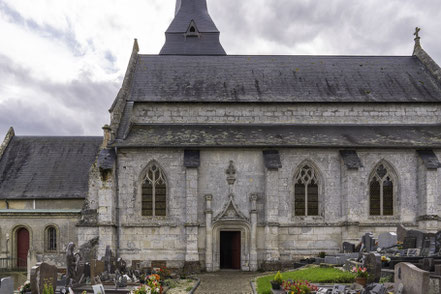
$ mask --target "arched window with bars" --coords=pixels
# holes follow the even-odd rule
[[[143,179],[142,190],[142,216],[166,216],[167,205],[166,201],[167,195],[167,187],[166,178],[162,170],[156,163],[153,163],[148,166],[147,171]]]
[[[294,197],[295,199],[294,204],[295,216],[319,216],[319,179],[317,171],[309,164],[304,164],[299,170],[296,174],[294,180]]]
[[[57,251],[57,229],[53,226],[48,226],[46,229],[45,237],[46,241],[46,245],[45,246],[47,251],[51,252],[52,251]]]
[[[377,165],[371,175],[369,183],[369,191],[370,215],[375,216],[390,216],[394,215],[394,195],[395,191],[394,178],[392,174],[391,168],[384,163],[380,163],[382,164]]]

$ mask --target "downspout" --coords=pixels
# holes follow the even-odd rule
[[[116,220],[115,218],[116,226],[116,254],[116,258],[120,258],[120,226],[119,197],[118,173],[118,164],[117,151],[117,147],[113,147],[115,148],[115,184],[116,204]]]

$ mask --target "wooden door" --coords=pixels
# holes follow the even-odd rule
[[[238,232],[232,232],[232,258],[232,268],[235,269],[241,269],[241,235],[240,231],[236,231]]]
[[[29,233],[27,229],[25,228],[19,228],[16,234],[17,246],[17,265],[19,268],[23,268],[27,266],[27,258],[29,247]]]

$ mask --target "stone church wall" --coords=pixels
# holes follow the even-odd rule
[[[342,241],[356,242],[366,232],[377,234],[395,230],[397,224],[401,222],[410,227],[416,227],[418,215],[425,212],[418,212],[418,206],[423,201],[419,195],[422,188],[418,186],[418,157],[415,150],[381,150],[361,149],[357,151],[363,165],[360,169],[351,171],[351,176],[347,177],[347,169],[340,157],[339,150],[333,149],[279,149],[282,167],[273,172],[272,183],[267,180],[268,171],[263,164],[262,150],[254,149],[205,149],[200,152],[201,165],[198,169],[197,199],[199,228],[198,237],[199,262],[204,263],[206,246],[205,239],[205,195],[212,195],[213,220],[223,211],[231,193],[238,209],[246,218],[250,218],[250,194],[257,194],[257,252],[260,265],[267,255],[268,243],[267,233],[273,230],[267,227],[269,216],[266,206],[274,200],[266,197],[276,197],[278,206],[271,213],[275,213],[278,229],[274,229],[274,237],[282,261],[289,260],[295,256],[322,251],[339,251]],[[185,259],[186,236],[184,224],[186,220],[186,173],[183,164],[183,150],[126,149],[120,151],[118,158],[121,230],[120,249],[121,256],[129,260],[169,260],[169,267],[181,267]],[[142,182],[145,168],[154,160],[163,170],[167,178],[168,188],[168,216],[152,218],[141,216],[141,202],[140,186]],[[305,163],[311,164],[318,171],[320,184],[319,204],[320,216],[301,217],[293,215],[294,185],[293,179],[296,172]],[[394,216],[369,216],[369,178],[374,168],[381,162],[386,163],[394,177],[395,196],[394,203]],[[226,170],[232,160],[236,171],[234,185],[228,185],[226,178]],[[436,171],[437,177],[440,178],[440,172]],[[439,193],[435,196],[440,199]]]
[[[171,104],[155,103],[135,103],[132,119],[137,123],[291,123],[324,124],[340,123],[355,124],[413,124],[417,123],[426,124],[441,122],[441,104],[414,104],[410,103],[402,104],[382,104],[378,103],[364,104],[347,103],[343,104],[334,103],[326,104],[252,104],[213,104],[175,103]]]

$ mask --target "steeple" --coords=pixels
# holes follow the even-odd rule
[[[208,12],[206,0],[177,0],[176,5],[175,17],[166,32],[166,41],[160,53],[162,55],[226,55],[219,39],[220,33],[215,25]]]

